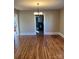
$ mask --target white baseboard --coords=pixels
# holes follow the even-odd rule
[[[65,36],[61,33],[59,32],[45,32],[44,35],[59,35],[63,37]],[[35,31],[34,33],[20,33],[20,35],[36,35]]]
[[[58,32],[45,32],[44,35],[59,35],[64,38],[64,35],[62,33]]]
[[[45,32],[44,35],[58,35],[58,32]]]
[[[31,33],[33,32],[29,33],[20,33],[20,35],[36,35],[36,33]]]
[[[57,35],[59,33],[57,32],[45,32],[44,35]],[[36,35],[36,33],[20,33],[20,35]]]
[[[63,34],[59,32],[58,34],[64,38],[64,35]]]

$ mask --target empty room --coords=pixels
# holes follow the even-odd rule
[[[14,59],[64,59],[64,0],[14,0]]]

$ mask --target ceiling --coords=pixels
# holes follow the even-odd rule
[[[64,0],[14,0],[14,8],[18,10],[35,10],[39,7],[40,9],[41,10],[47,10],[60,9],[64,7]],[[37,3],[39,3],[39,6],[38,6],[37,7]]]

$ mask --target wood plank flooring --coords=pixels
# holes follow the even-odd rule
[[[20,36],[20,39],[15,39],[15,43],[13,44],[15,44],[14,51],[15,49],[14,54],[14,58],[17,59],[64,59],[64,38],[62,38],[62,37],[58,35],[54,35],[50,36],[51,35],[47,35],[43,36]]]

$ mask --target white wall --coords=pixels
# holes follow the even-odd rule
[[[64,9],[61,9],[60,12],[60,34],[61,32],[64,36]]]
[[[23,35],[31,35],[36,34],[35,29],[35,25],[36,27],[35,22],[33,12],[27,11],[22,11],[20,12],[19,13],[20,26],[20,34]]]
[[[34,16],[32,11],[20,11],[19,14],[20,28],[20,34],[24,35],[22,34],[31,35],[36,33],[35,30],[36,30],[35,26],[36,28]],[[44,25],[44,30],[45,34],[47,34],[50,33],[48,34],[55,32],[59,32],[59,25],[60,27],[59,23],[59,19],[60,15],[59,17],[59,11],[55,10],[53,11],[44,11],[44,18],[45,16],[44,21],[45,24]]]
[[[59,11],[55,10],[57,11],[51,11],[45,12],[45,27],[44,25],[45,31],[44,29],[45,33],[46,34],[51,34],[55,32],[59,32],[59,20],[60,22],[59,15]]]

